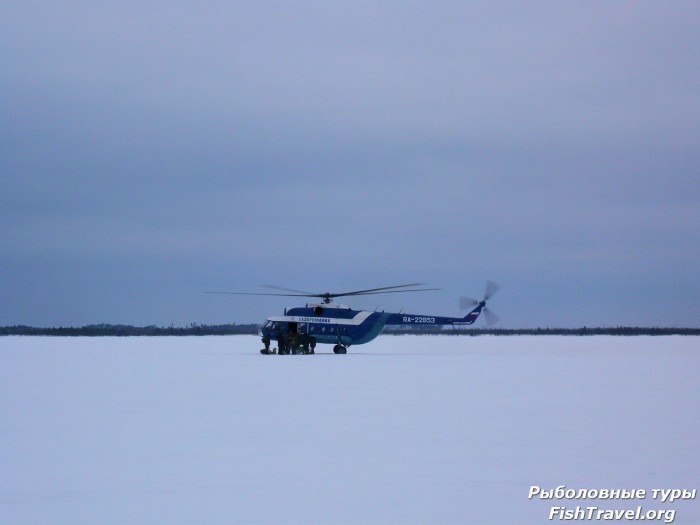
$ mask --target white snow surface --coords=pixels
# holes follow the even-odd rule
[[[700,387],[700,340],[695,337],[607,337],[383,336],[365,346],[351,347],[347,355],[335,356],[326,345],[314,356],[262,356],[258,336],[94,338],[0,337],[0,524],[33,524],[539,524],[560,522],[547,520],[551,506],[615,508],[676,509],[675,524],[700,523],[700,501],[610,500],[528,500],[529,486],[599,489],[696,489],[700,483]]]

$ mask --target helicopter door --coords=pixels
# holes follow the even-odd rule
[[[297,334],[298,332],[298,323],[294,322],[289,322],[288,325],[288,334]]]

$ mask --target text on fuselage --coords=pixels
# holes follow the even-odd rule
[[[430,324],[435,324],[435,317],[411,316],[403,316],[403,323],[407,323]]]

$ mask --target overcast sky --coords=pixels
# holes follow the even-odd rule
[[[441,289],[435,292],[373,296],[347,301],[351,306],[443,315],[459,314],[458,296],[480,296],[487,278],[502,285],[491,305],[506,327],[564,326],[700,326],[700,2],[97,2],[24,2],[0,4],[0,221],[0,325],[166,324],[257,322],[299,302],[291,298],[204,295],[203,290],[256,292],[262,283],[311,291],[341,291],[419,282]]]

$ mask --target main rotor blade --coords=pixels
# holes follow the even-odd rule
[[[397,285],[364,290],[340,293],[329,294],[335,297],[343,296],[356,295],[361,295],[368,294],[382,290],[390,290],[400,288],[404,288],[416,286],[423,286],[423,283],[412,283],[414,284]]]
[[[312,293],[270,285],[262,285],[263,287],[295,293],[263,293],[241,292],[211,291],[205,291],[202,293],[215,294],[240,295],[263,296],[307,297],[318,298],[329,300],[336,297],[365,295],[387,293],[413,292],[438,290],[438,288],[433,288],[413,289],[407,290],[398,288],[406,288],[416,286],[422,286],[422,283],[409,284],[399,285],[340,293]]]
[[[287,294],[265,293],[259,293],[237,292],[233,292],[211,291],[204,291],[201,293],[210,294],[215,294],[238,295],[266,296],[279,296],[302,297],[319,297],[319,295],[299,294]]]
[[[398,290],[385,291],[367,292],[358,293],[336,294],[332,295],[335,297],[342,296],[346,296],[350,295],[351,296],[364,295],[387,294],[392,293],[413,292],[432,291],[437,290],[441,290],[438,288],[427,288],[423,289]]]
[[[271,285],[261,285],[261,286],[266,288],[280,290],[289,292],[293,292],[306,295],[307,296],[319,296],[323,294],[318,294],[310,292],[297,290]]]

